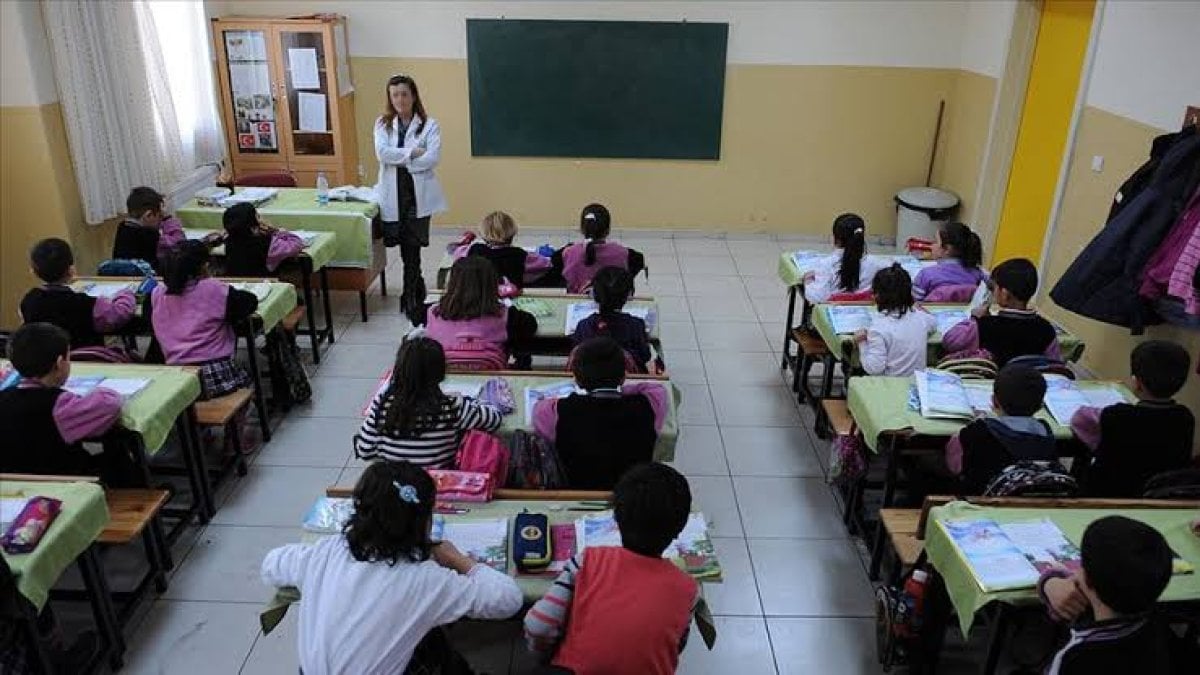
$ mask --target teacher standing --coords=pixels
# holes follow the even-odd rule
[[[445,196],[433,170],[440,161],[440,129],[436,120],[429,118],[423,105],[416,82],[406,75],[395,75],[387,81],[385,112],[377,119],[374,129],[375,154],[379,162],[378,181],[375,188],[380,207],[385,247],[399,246],[403,267],[403,287],[400,310],[411,318],[418,316],[423,308],[426,292],[421,270],[421,248],[429,245],[430,222],[432,214],[447,211]]]

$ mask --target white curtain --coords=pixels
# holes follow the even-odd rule
[[[221,153],[203,13],[199,2],[182,2],[177,4],[194,6],[164,19],[163,24],[174,22],[172,34],[160,36],[156,9],[148,1],[42,0],[42,5],[75,173],[87,222],[96,224],[122,213],[127,192],[133,187],[144,184],[166,192],[193,173],[200,164],[219,160]],[[184,44],[178,34],[200,32]],[[200,61],[183,68],[180,59]],[[163,48],[172,51],[169,59]]]

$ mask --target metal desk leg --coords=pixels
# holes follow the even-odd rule
[[[108,662],[111,668],[115,671],[120,669],[124,664],[123,660],[126,647],[121,627],[118,621],[107,582],[97,559],[94,544],[80,554],[77,562],[92,609],[95,621],[109,648]]]
[[[309,330],[314,363],[320,364],[320,339],[315,320],[315,309],[313,304],[312,281],[312,259],[305,256],[300,261],[302,289],[306,313],[306,318]]]
[[[181,421],[177,421],[177,428],[184,441],[185,464],[188,472],[189,483],[193,492],[193,507],[201,524],[207,524],[216,511],[206,465],[205,449],[199,437],[194,405],[187,408]]]
[[[269,415],[260,371],[258,366],[255,341],[257,332],[251,323],[247,328],[246,337],[249,366],[254,388],[254,402],[256,410],[260,418],[260,426],[264,443],[269,442],[271,437]]]
[[[379,278],[380,279],[381,295],[383,297],[387,297],[386,265],[380,269]]]
[[[329,284],[327,267],[322,267],[319,273],[321,287],[322,301],[324,312],[326,337],[331,345],[335,342],[334,329],[332,315],[331,300]]]
[[[889,434],[886,472],[881,509],[890,507],[894,499],[895,486],[898,470],[897,445],[897,435]],[[873,581],[878,580],[886,534],[881,518],[877,523],[871,554],[869,569],[869,578]]]
[[[367,299],[366,290],[358,292],[360,304],[360,310],[362,322],[368,322],[369,317],[368,312]]]
[[[996,603],[995,613],[987,651],[982,671],[983,675],[993,675],[996,671],[999,659],[1004,647],[1012,620],[1012,611],[1006,603]]]
[[[925,617],[918,639],[921,646],[910,655],[909,672],[918,674],[935,672],[939,661],[946,631],[951,615],[951,606],[942,577],[931,567],[926,588]]]
[[[781,362],[781,370],[787,369],[790,361],[790,348],[792,325],[794,318],[795,306],[798,289],[797,285],[788,287],[788,305],[783,344],[783,352]]]

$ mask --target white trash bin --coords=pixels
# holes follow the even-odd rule
[[[897,232],[896,243],[897,247],[903,249],[909,239],[915,238],[933,242],[939,226],[950,219],[959,206],[959,198],[951,192],[935,188],[925,187],[912,187],[900,191],[894,198],[897,206]]]

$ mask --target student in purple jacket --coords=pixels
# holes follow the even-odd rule
[[[913,281],[913,298],[919,301],[957,301],[969,299],[977,284],[986,278],[986,274],[980,267],[982,260],[982,244],[979,236],[966,225],[959,222],[950,222],[942,225],[937,234],[933,254],[938,261],[936,265],[921,270]]]
[[[446,362],[452,366],[477,370],[504,369],[510,354],[528,351],[524,346],[537,332],[537,321],[534,316],[515,307],[507,307],[500,300],[498,289],[499,280],[493,265],[484,257],[464,257],[453,264],[445,292],[438,303],[427,307],[425,319],[426,334],[441,344],[446,354]],[[529,356],[518,358],[520,367],[528,367]]]
[[[82,396],[63,389],[71,373],[69,337],[61,328],[48,323],[35,322],[23,325],[10,338],[10,352],[13,366],[22,378],[16,386],[0,391],[0,437],[5,439],[0,456],[0,472],[59,475],[99,476],[107,485],[128,486],[136,475],[132,460],[122,448],[113,446],[94,456],[80,445],[84,439],[102,436],[118,422],[123,400],[117,392],[98,386]]]
[[[237,338],[234,326],[252,316],[258,308],[258,300],[252,293],[232,288],[229,284],[208,276],[209,246],[201,241],[185,241],[178,245],[164,260],[164,283],[155,287],[144,305],[144,314],[149,318],[156,339],[168,364],[200,366],[201,398],[212,399],[252,385],[249,374],[235,359]]]
[[[580,321],[571,337],[573,344],[577,346],[592,338],[604,336],[614,339],[626,352],[627,372],[648,373],[647,365],[652,356],[646,323],[640,318],[620,311],[635,292],[633,281],[629,273],[619,267],[607,267],[600,270],[593,280],[592,295],[598,306],[598,312]]]
[[[581,293],[589,287],[596,273],[604,267],[615,266],[627,270],[631,276],[635,276],[645,268],[644,256],[637,251],[607,240],[611,229],[611,219],[608,209],[600,204],[594,203],[585,206],[581,214],[580,229],[586,241],[569,244],[552,255],[552,263],[565,279],[568,292]]]
[[[225,275],[236,277],[266,276],[274,273],[282,262],[299,254],[305,247],[304,241],[298,236],[288,231],[277,228],[262,220],[253,204],[240,202],[226,209],[223,215],[225,258]]]

